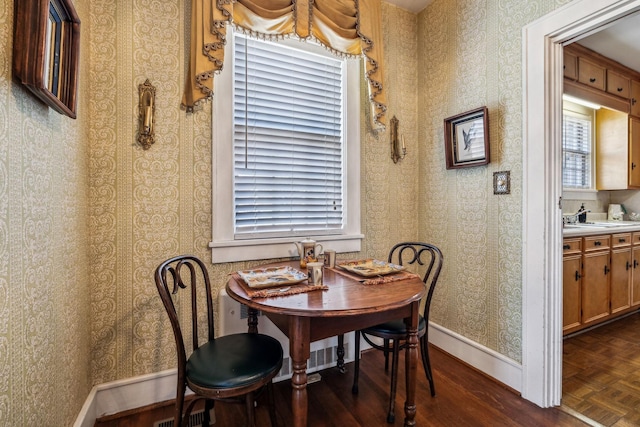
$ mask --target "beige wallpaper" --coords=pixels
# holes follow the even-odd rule
[[[185,65],[187,2],[176,0],[152,3],[142,0],[73,0],[83,23],[79,117],[75,122],[45,108],[11,79],[13,1],[3,0],[0,10],[0,327],[0,425],[71,425],[93,385],[173,367],[173,342],[152,279],[153,268],[165,258],[188,251],[210,261],[207,245],[211,238],[211,107],[190,116],[179,109]],[[510,358],[521,360],[521,187],[522,165],[521,27],[568,1],[564,0],[436,0],[419,16],[383,3],[389,116],[397,115],[408,147],[407,159],[395,165],[389,157],[388,134],[375,135],[368,131],[365,108],[362,113],[362,219],[365,238],[362,255],[384,257],[390,245],[400,240],[418,238],[436,243],[444,250],[446,267],[433,306],[433,320]],[[490,109],[492,158],[489,166],[449,171],[444,168],[442,119],[484,105]],[[137,85],[148,78],[157,87],[156,144],[147,152],[136,146]],[[492,194],[492,172],[510,169],[512,194],[505,197]],[[223,287],[228,273],[260,262],[210,265],[211,276],[218,289]]]
[[[88,77],[87,70],[89,27],[88,0],[73,0],[82,23],[82,59],[78,110],[80,114],[75,121],[48,108],[22,86],[12,82],[11,72],[13,25],[13,1],[2,0],[0,8],[0,426],[46,425],[51,426],[71,426],[92,387],[90,367],[90,284],[87,255],[89,246],[87,217],[88,201]]]
[[[188,30],[183,24],[188,13],[179,1],[166,3],[149,14],[138,1],[127,7],[123,2],[103,2],[90,5],[93,27],[90,49],[92,53],[91,72],[93,77],[90,197],[92,305],[92,361],[93,383],[100,383],[166,369],[174,365],[173,340],[152,279],[153,269],[164,259],[180,253],[195,253],[209,262],[208,242],[211,238],[211,104],[196,114],[188,115],[178,109],[184,75],[184,41]],[[362,112],[362,133],[363,221],[365,238],[363,254],[382,257],[394,241],[417,238],[418,222],[417,210],[418,168],[416,69],[416,16],[388,5],[385,9],[385,28],[401,28],[402,32],[385,31],[385,42],[392,53],[388,63],[389,114],[397,116],[409,148],[410,155],[396,166],[389,157],[388,134],[376,135],[367,128],[366,109]],[[134,145],[136,132],[135,109],[137,101],[137,85],[147,78],[157,87],[156,142],[147,152]],[[229,272],[263,262],[255,261],[250,263],[209,265],[212,281],[218,289],[224,286]]]

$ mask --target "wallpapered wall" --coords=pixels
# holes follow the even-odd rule
[[[176,0],[151,3],[143,0],[73,0],[83,24],[79,117],[75,122],[47,109],[11,80],[12,0],[2,0],[0,11],[0,329],[0,425],[69,425],[74,420],[92,385],[166,369],[173,365],[173,342],[152,279],[153,269],[165,258],[188,251],[209,260],[207,245],[211,237],[211,106],[191,116],[178,109],[185,72],[187,2]],[[393,242],[417,237],[437,243],[445,252],[446,266],[433,308],[433,320],[448,328],[518,361],[521,356],[521,99],[521,27],[569,0],[435,0],[419,17],[383,2],[389,116],[397,115],[408,146],[408,157],[397,165],[389,159],[388,133],[376,136],[368,130],[365,109],[362,114],[362,181],[363,255],[383,257]],[[489,166],[455,171],[444,170],[442,119],[446,117],[487,104],[491,121],[492,162]],[[137,86],[147,78],[157,87],[156,144],[147,152],[135,145],[136,130]],[[491,190],[492,171],[512,170],[512,195],[494,196]],[[211,280],[221,289],[229,272],[259,263],[210,265]]]
[[[420,206],[424,207],[420,219],[420,237],[439,243],[445,255],[447,267],[434,300],[430,319],[441,325],[517,361],[521,361],[522,235],[522,27],[570,0],[537,0],[531,1],[505,0],[465,1],[435,0],[419,17],[419,106],[418,110],[419,138],[424,142],[420,170],[421,183]],[[489,111],[491,163],[485,167],[445,170],[443,119],[486,105]],[[493,195],[493,171],[511,171],[511,195]]]
[[[89,1],[73,0],[82,23],[81,42],[83,46],[77,121],[63,116],[46,107],[21,85],[12,82],[13,1],[1,0],[0,5],[0,426],[46,425],[51,426],[64,426],[72,424],[91,389],[90,354],[90,284],[87,255],[89,250],[87,217],[88,201],[88,136],[89,122],[88,81]]]
[[[185,47],[188,31],[184,23],[188,14],[183,1],[171,1],[149,10],[144,1],[123,2],[104,1],[91,3],[91,38],[92,122],[90,144],[90,192],[92,319],[92,371],[95,384],[166,369],[174,366],[174,343],[152,277],[155,267],[165,258],[182,253],[194,253],[206,261],[211,259],[208,244],[211,238],[211,104],[196,114],[188,115],[178,109],[185,72]],[[389,157],[388,132],[378,136],[369,131],[366,108],[362,109],[362,213],[365,236],[362,254],[383,257],[393,242],[418,237],[417,199],[418,183],[417,96],[415,89],[417,64],[415,57],[417,36],[415,15],[387,4],[384,8],[385,44],[388,52],[386,85],[389,89],[389,117],[396,115],[408,146],[409,156],[396,166]],[[147,78],[157,87],[156,118],[156,143],[147,152],[133,145],[136,135],[137,86]],[[229,272],[261,263],[255,262],[210,265],[209,271],[216,290],[224,287]]]

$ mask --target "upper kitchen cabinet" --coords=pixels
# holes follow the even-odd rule
[[[640,119],[628,115],[618,111],[603,108],[596,111],[596,189],[602,190],[640,189]]]
[[[640,80],[631,80],[630,85],[630,114],[637,117],[640,117]]]
[[[608,108],[617,110],[631,115],[640,117],[640,80],[640,73],[574,42],[564,48],[564,93],[582,99],[593,102]]]

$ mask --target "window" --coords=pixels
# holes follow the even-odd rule
[[[212,258],[214,262],[222,262],[294,256],[296,252],[292,242],[305,237],[312,237],[327,247],[341,251],[359,251],[361,237],[359,215],[359,106],[360,82],[358,61],[335,57],[325,49],[311,43],[292,40],[277,43],[255,39],[236,33],[229,37],[225,54],[225,68],[216,81],[213,122],[213,162],[214,166]]]
[[[594,110],[565,101],[563,113],[563,161],[562,165],[563,177],[563,187],[565,191],[578,191],[585,190],[594,191],[594,180],[593,137]]]

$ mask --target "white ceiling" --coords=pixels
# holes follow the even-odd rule
[[[423,9],[434,0],[384,0],[399,7],[414,13],[418,13],[423,10]]]
[[[637,14],[618,20],[596,33],[587,37],[576,41],[580,44],[591,49],[628,67],[640,72],[640,14]]]

